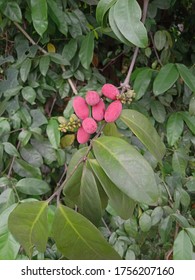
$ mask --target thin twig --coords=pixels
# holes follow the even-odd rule
[[[14,24],[23,34],[30,42],[32,45],[36,45],[40,51],[44,54],[48,54],[48,52],[36,43],[23,28],[16,22],[14,22]],[[68,78],[68,82],[72,90],[75,95],[78,94],[75,86],[74,85],[74,84],[70,78]],[[61,65],[61,68],[64,73],[66,71],[64,65]]]
[[[17,156],[13,156],[12,159],[9,169],[7,176],[9,178],[11,178],[12,171],[13,167],[16,157]],[[19,141],[16,148],[18,150],[20,146],[21,142]]]
[[[121,83],[122,90],[121,93],[122,93],[128,89],[130,88],[130,84],[129,83],[133,69],[134,69],[135,63],[138,55],[139,49],[139,47],[136,47],[134,51],[134,52],[128,72],[126,77],[123,83]],[[149,0],[144,0],[143,9],[142,18],[142,22],[145,23],[147,12]]]
[[[163,65],[161,61],[157,51],[156,48],[152,34],[152,32],[149,32],[149,33],[152,43],[154,51],[155,54],[158,62],[162,67]]]
[[[101,219],[105,227],[111,236],[112,233],[105,221],[103,217],[102,219]]]
[[[52,102],[51,107],[48,114],[48,117],[51,117],[52,112],[57,99],[58,98],[54,97]]]

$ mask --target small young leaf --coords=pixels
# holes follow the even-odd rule
[[[80,51],[79,52],[79,56],[82,66],[86,69],[88,69],[92,61],[94,49],[94,36],[93,32],[89,32],[83,39],[81,45]]]
[[[48,206],[47,202],[39,201],[31,202],[19,204],[12,212],[9,217],[8,224],[9,229],[16,239],[24,248],[26,252],[30,258],[32,257],[33,247],[36,246],[37,250],[41,252],[45,252],[48,236],[47,210]]]
[[[177,237],[174,242],[173,249],[173,259],[176,260],[192,260],[192,256],[193,248],[192,244],[188,235],[184,230],[181,230],[177,236]]]
[[[82,215],[67,207],[62,205],[60,205],[57,210],[55,216],[53,224],[52,235],[60,252],[67,258],[71,260],[108,260],[116,260],[121,258],[114,249],[108,244],[99,231],[95,226],[84,217]]]
[[[58,120],[52,119],[50,119],[48,123],[46,131],[50,142],[53,148],[58,149],[60,144],[60,133],[59,128],[58,130],[59,125],[57,121]]]

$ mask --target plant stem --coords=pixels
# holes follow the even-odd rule
[[[13,156],[9,169],[7,176],[9,178],[11,178],[12,171],[13,167],[16,157],[17,156]],[[19,141],[16,148],[17,148],[17,151],[19,149],[21,142]]]
[[[30,42],[32,45],[36,45],[40,51],[44,54],[48,54],[49,53],[45,50],[35,42],[23,28],[16,22],[14,22],[14,24],[23,34]],[[68,78],[68,82],[74,94],[77,95],[78,93],[76,87],[75,88],[74,84],[70,78]],[[61,68],[64,73],[66,71],[64,65],[61,65]]]
[[[134,52],[128,72],[126,77],[123,83],[121,83],[122,90],[121,93],[122,93],[128,89],[130,88],[130,84],[129,83],[133,69],[134,69],[135,63],[138,55],[139,49],[139,47],[136,47],[134,51]],[[147,12],[149,0],[144,0],[143,7],[142,19],[142,23],[145,23]]]
[[[149,32],[149,33],[152,43],[154,51],[155,54],[158,62],[162,67],[163,65],[161,61],[155,46],[154,40],[151,32]]]

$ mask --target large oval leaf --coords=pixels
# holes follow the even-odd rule
[[[55,216],[52,230],[54,239],[59,250],[65,257],[71,260],[108,260],[120,259],[120,257],[114,249],[109,245],[95,226],[84,217],[80,214],[67,207],[60,205],[57,210]]]
[[[173,249],[173,259],[176,260],[192,260],[193,247],[189,237],[187,233],[183,230],[181,230],[177,236],[177,237],[174,242]]]
[[[125,141],[119,138],[105,136],[97,139],[93,143],[93,148],[95,156],[100,165],[111,181],[123,192],[128,196],[134,200],[140,202],[151,205],[157,202],[159,195],[158,187],[155,180],[154,173],[151,167],[141,154],[131,145]]]
[[[104,18],[107,12],[117,0],[100,0],[98,3],[96,10],[96,19],[99,25],[103,26],[104,24]]]
[[[136,0],[125,0],[121,1],[117,1],[115,5],[114,6],[114,16],[115,22],[119,30],[128,41],[132,43],[138,47],[143,48],[147,46],[148,42],[147,32],[145,27],[143,23],[141,21],[141,9],[139,5]]]
[[[102,186],[109,199],[109,203],[111,206],[121,218],[126,219],[130,218],[132,216],[135,206],[135,202],[130,198],[115,185],[108,177],[103,170],[99,164],[96,159],[90,159],[89,162],[95,174]]]
[[[136,94],[135,98],[138,100],[145,94],[148,88],[152,78],[152,74],[153,72],[150,68],[146,68],[142,70],[137,74],[133,87],[133,88]]]
[[[179,74],[177,69],[175,65],[171,63],[169,63],[162,67],[155,79],[153,85],[153,89],[154,95],[158,96],[159,95],[163,93],[173,86],[173,85],[179,77]]]
[[[80,194],[80,198],[79,209],[82,215],[83,215],[87,218],[93,223],[98,226],[100,222],[102,215],[101,202],[97,186],[96,181],[92,172],[85,164],[82,174],[81,181]]]
[[[39,179],[33,178],[24,178],[19,181],[18,181],[16,185],[16,189],[23,193],[30,195],[41,195],[46,193],[51,190],[50,189],[49,185],[44,181]]]
[[[31,257],[33,251],[33,247],[36,246],[37,250],[41,252],[45,252],[48,236],[48,232],[47,213],[48,203],[41,201],[37,201],[35,202],[31,202],[19,204],[12,212],[9,217],[8,224],[9,229],[16,239],[24,248],[27,254]]]
[[[35,29],[40,36],[44,35],[43,34],[46,30],[48,25],[47,14],[47,1],[45,0],[32,0],[30,1],[31,7],[31,13],[32,17],[33,25]]]
[[[156,159],[157,159],[160,163],[165,153],[165,147],[157,132],[148,119],[142,114],[137,111],[133,110],[126,109],[124,110],[123,110],[121,115],[120,118],[132,131],[146,147]]]
[[[94,46],[94,36],[93,32],[89,32],[83,39],[81,45],[80,51],[79,52],[79,56],[82,66],[86,69],[88,69],[91,63],[93,58]]]

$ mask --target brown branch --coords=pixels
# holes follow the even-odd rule
[[[14,24],[29,41],[32,45],[36,45],[40,51],[44,54],[48,54],[49,53],[45,50],[35,42],[23,28],[16,22],[14,22]],[[76,87],[75,88],[74,84],[70,78],[68,78],[68,82],[74,94],[77,95],[78,93]],[[64,73],[66,71],[64,65],[61,65],[61,68]]]
[[[130,88],[130,84],[129,83],[131,75],[135,65],[136,60],[138,55],[139,47],[136,47],[134,51],[134,52],[129,69],[126,77],[123,83],[121,83],[122,90],[121,93],[122,93],[128,89]],[[149,0],[144,0],[143,8],[142,19],[142,23],[145,23],[147,12]]]

